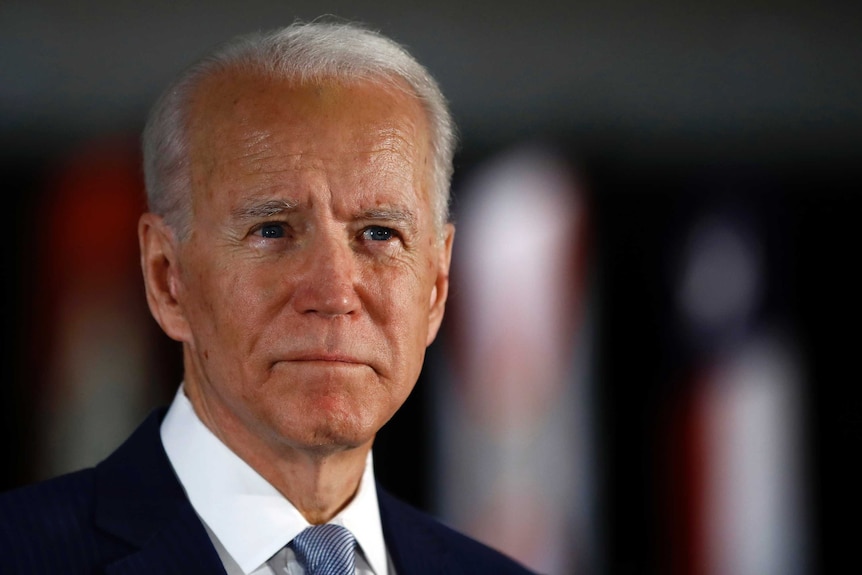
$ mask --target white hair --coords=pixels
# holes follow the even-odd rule
[[[449,217],[449,198],[456,136],[454,123],[446,101],[437,83],[427,70],[400,45],[379,33],[353,23],[294,23],[284,28],[234,38],[210,55],[188,68],[162,94],[150,112],[142,137],[144,169],[149,210],[163,217],[181,240],[189,236],[191,224],[191,172],[189,164],[189,126],[190,102],[203,80],[226,70],[250,70],[278,78],[294,79],[299,83],[329,79],[345,81],[371,81],[403,88],[404,82],[425,110],[429,122],[433,161],[430,168],[431,204],[439,233]]]

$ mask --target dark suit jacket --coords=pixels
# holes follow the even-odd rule
[[[164,409],[153,413],[121,447],[98,466],[9,492],[0,496],[0,574],[71,574],[157,575],[224,574],[223,567],[205,529],[195,513],[170,465],[160,439],[159,429]],[[527,574],[526,570],[497,552],[451,530],[379,489],[378,493],[384,536],[398,575],[431,574]]]

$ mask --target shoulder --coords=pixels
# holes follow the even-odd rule
[[[94,468],[85,469],[0,494],[0,573],[92,573],[96,568],[129,552],[129,545],[114,533],[104,529],[104,520],[114,512],[125,512],[122,518],[131,520],[128,510],[151,504],[153,499],[144,499],[145,491],[139,484],[147,481],[145,475],[154,474],[165,483],[171,485],[169,463],[158,464],[159,437],[158,432],[158,412],[114,453]],[[182,489],[175,485],[172,494]]]
[[[12,523],[21,528],[36,528],[49,531],[53,529],[62,528],[68,523],[77,523],[87,516],[93,501],[94,485],[94,469],[91,468],[61,476],[55,478],[19,488],[0,494],[0,526],[6,527]]]
[[[412,545],[417,547],[410,551],[414,554],[421,553],[445,559],[450,568],[457,566],[457,570],[447,569],[443,572],[478,574],[490,573],[502,575],[529,575],[533,573],[508,556],[445,525],[433,517],[397,499],[380,489],[378,495],[387,543],[393,542],[395,546],[403,548]],[[399,549],[389,551],[399,555]]]
[[[0,572],[20,572],[32,569],[66,549],[79,549],[83,555],[93,539],[94,469],[87,469],[0,494]]]

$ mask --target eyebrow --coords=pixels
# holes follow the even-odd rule
[[[287,212],[295,211],[300,203],[291,200],[275,199],[262,202],[248,203],[237,208],[232,211],[232,215],[235,219],[244,220],[250,220],[270,217]]]
[[[274,199],[261,202],[249,202],[233,210],[232,215],[234,219],[243,220],[254,220],[268,218],[277,215],[296,211],[300,203],[294,200]],[[402,225],[407,231],[415,233],[418,228],[416,215],[408,209],[397,207],[390,208],[373,208],[360,212],[357,219],[384,222],[392,222]]]

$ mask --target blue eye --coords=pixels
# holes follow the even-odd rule
[[[365,229],[363,232],[363,238],[373,241],[387,241],[393,238],[394,233],[392,229],[378,226],[373,226]]]
[[[280,238],[284,237],[285,233],[284,227],[280,224],[264,224],[260,229],[260,235],[265,238]]]

